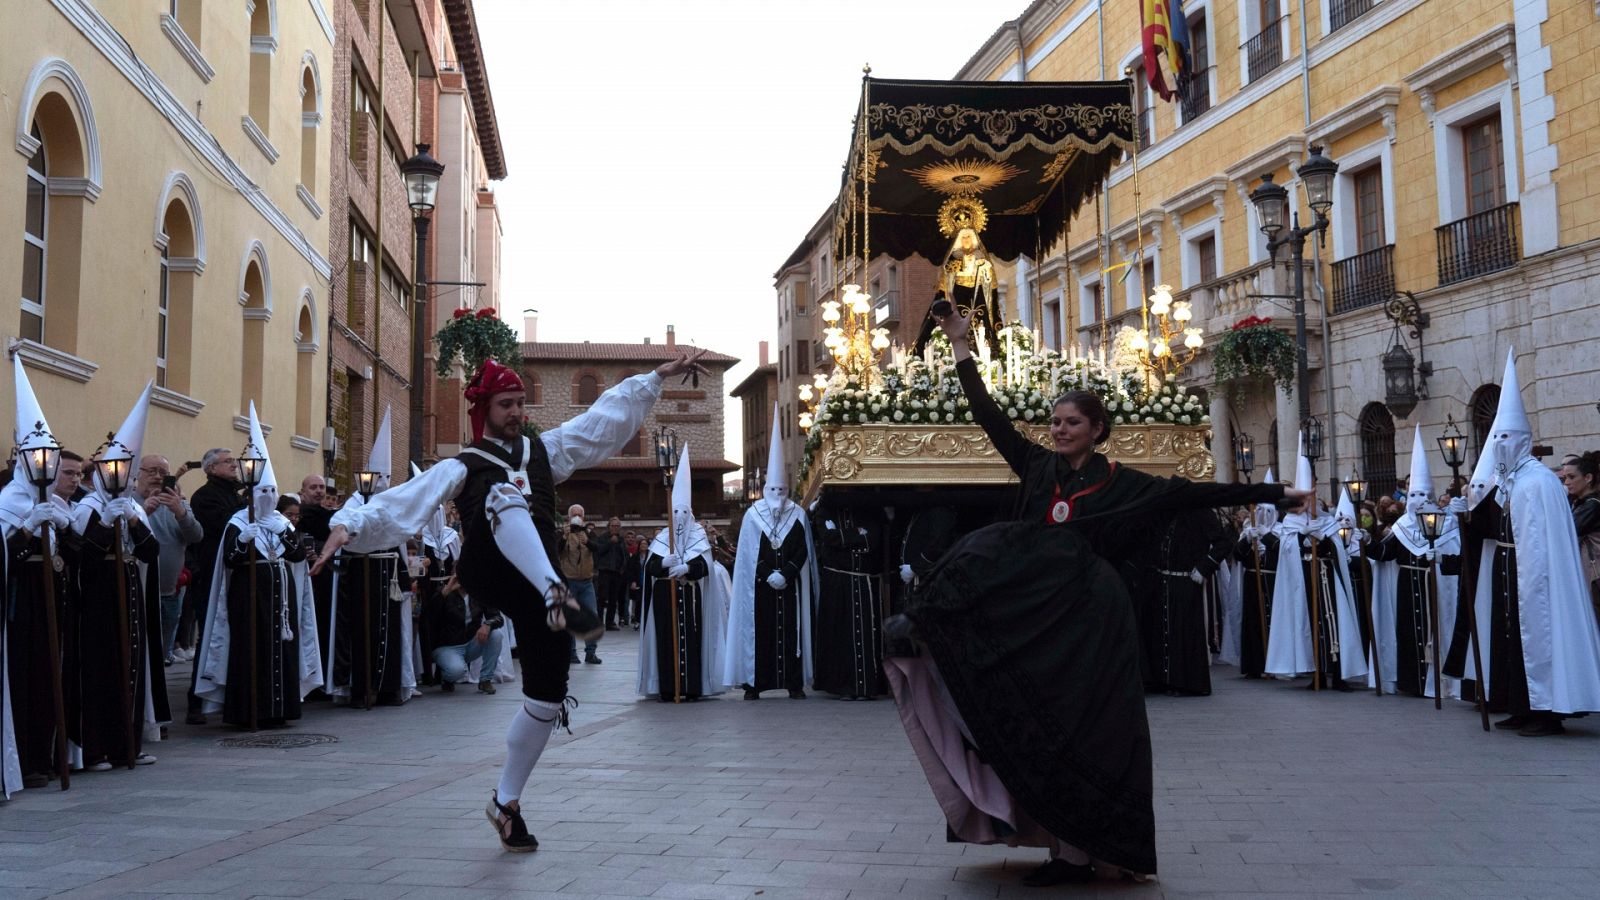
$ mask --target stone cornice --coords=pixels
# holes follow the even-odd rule
[[[1284,167],[1291,168],[1303,158],[1307,147],[1306,137],[1302,134],[1291,134],[1259,150],[1225,170],[1227,178],[1247,188],[1262,175]]]
[[[1424,111],[1432,118],[1437,92],[1497,63],[1503,65],[1512,81],[1516,79],[1515,25],[1506,23],[1495,27],[1469,40],[1434,57],[1404,78],[1407,87],[1420,98]]]
[[[1331,142],[1377,121],[1382,121],[1390,144],[1396,142],[1396,115],[1402,90],[1396,85],[1384,85],[1351,102],[1342,108],[1314,122],[1307,130],[1307,139],[1314,143]]]

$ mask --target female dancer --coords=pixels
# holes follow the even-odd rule
[[[919,587],[900,622],[886,632],[910,633],[928,652],[917,658],[891,658],[886,666],[904,725],[957,840],[1050,848],[1051,858],[1024,881],[1032,886],[1091,880],[1094,860],[1146,878],[1156,871],[1150,747],[1132,606],[1114,564],[1160,514],[1186,509],[1305,499],[1311,494],[1277,485],[1224,485],[1158,478],[1111,462],[1093,449],[1109,437],[1111,421],[1096,394],[1073,391],[1056,401],[1051,421],[1052,451],[1020,434],[988,395],[969,350],[969,318],[950,314],[939,321],[951,341],[961,382],[976,420],[1021,481],[1011,520],[977,530],[958,541]]]

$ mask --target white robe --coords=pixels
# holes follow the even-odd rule
[[[816,555],[808,518],[803,508],[787,500],[787,508],[775,528],[759,503],[747,510],[741,526],[732,579],[732,591],[727,624],[726,646],[723,655],[723,682],[728,685],[751,684],[755,682],[756,648],[754,603],[756,566],[763,534],[774,547],[781,544],[795,525],[804,529],[808,563],[802,568],[799,589],[800,624],[798,628],[802,650],[804,683],[810,684],[813,678],[812,624],[818,581],[816,574]]]
[[[1316,539],[1331,538],[1336,550],[1333,562],[1334,607],[1336,614],[1339,648],[1340,679],[1350,679],[1365,675],[1368,668],[1363,652],[1359,624],[1349,577],[1347,552],[1338,537],[1338,521],[1330,515],[1309,520],[1302,514],[1291,514],[1283,519],[1265,672],[1288,677],[1314,672],[1316,668],[1311,632],[1312,622],[1306,598],[1308,590],[1304,577],[1301,538],[1307,536]]]
[[[699,694],[704,697],[723,693],[729,686],[724,680],[723,656],[731,589],[731,583],[725,568],[713,559],[710,543],[700,525],[695,525],[686,541],[687,549],[679,548],[677,552],[686,559],[698,557],[706,562],[708,575],[696,582],[701,590],[701,649]],[[655,629],[657,617],[652,610],[643,610],[643,623],[640,629],[638,693],[646,697],[658,695],[660,691]],[[651,545],[651,553],[661,557],[669,550],[664,539],[659,537]],[[646,573],[646,586],[655,580]]]
[[[221,711],[225,702],[231,644],[231,633],[227,605],[228,590],[233,572],[223,564],[224,548],[219,547],[215,560],[204,631],[205,641],[194,663],[199,673],[194,692],[201,698],[204,713],[211,714]],[[313,690],[324,686],[323,668],[321,664],[313,593],[308,563],[281,561],[294,585],[299,627],[296,637],[299,650],[299,670],[298,687],[302,699]],[[263,534],[255,541],[263,560],[276,560],[279,549],[276,541]],[[228,522],[242,529],[248,522],[247,510],[239,510]]]
[[[1239,666],[1243,606],[1242,587],[1242,567],[1240,563],[1230,559],[1222,563],[1216,576],[1222,602],[1221,644],[1218,658],[1221,662],[1235,666]]]
[[[1561,713],[1600,711],[1600,634],[1583,571],[1577,540],[1565,491],[1554,474],[1532,457],[1525,457],[1508,477],[1502,476],[1502,486],[1508,488],[1508,504],[1516,550],[1518,615],[1531,710]]]
[[[9,631],[0,620],[0,799],[8,799],[23,787],[19,748],[16,741],[9,678],[9,650],[8,643]],[[0,561],[0,584],[9,584],[9,554],[0,554],[8,558]],[[0,607],[0,616],[4,608]]]

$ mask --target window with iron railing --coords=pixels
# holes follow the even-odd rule
[[[1397,475],[1395,461],[1395,427],[1393,417],[1387,408],[1381,403],[1368,403],[1359,416],[1359,430],[1364,474],[1368,484],[1369,496],[1373,498],[1394,494],[1397,484]]]
[[[1329,24],[1330,32],[1338,31],[1373,8],[1377,0],[1330,0],[1329,13]]]
[[[1282,35],[1284,22],[1283,18],[1275,17],[1265,23],[1257,34],[1246,42],[1245,47],[1247,62],[1247,83],[1253,83],[1277,68],[1284,60]]]
[[[1508,203],[1446,224],[1436,229],[1438,260],[1438,280],[1441,285],[1457,282],[1516,265],[1519,255],[1517,224],[1518,203]]]
[[[1182,91],[1182,114],[1184,122],[1191,121],[1209,110],[1212,104],[1210,81],[1212,62],[1210,50],[1210,38],[1206,14],[1202,11],[1188,19],[1187,26],[1190,39],[1189,70],[1188,80]]]
[[[1395,295],[1395,283],[1393,269],[1393,245],[1386,245],[1336,262],[1332,264],[1334,314],[1384,303]]]

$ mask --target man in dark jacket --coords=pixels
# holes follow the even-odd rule
[[[481,693],[495,694],[493,681],[504,635],[504,621],[500,612],[485,607],[466,597],[453,576],[441,589],[430,596],[422,613],[434,641],[432,657],[441,674],[441,690],[451,693],[474,659],[481,659],[478,688]]]
[[[597,536],[592,544],[597,583],[599,602],[604,618],[606,630],[619,630],[618,618],[626,619],[624,571],[627,560],[627,549],[619,518],[613,517],[608,520],[607,531]]]
[[[202,458],[202,468],[207,481],[190,497],[190,506],[203,531],[203,536],[195,545],[196,572],[190,588],[195,598],[194,613],[196,622],[205,623],[213,572],[219,544],[228,521],[245,503],[242,484],[237,477],[237,463],[232,450],[225,448],[212,448]],[[194,693],[195,674],[200,670],[197,664],[191,674],[186,723],[203,726],[206,722],[199,697]],[[202,633],[197,646],[203,647],[207,636]]]

